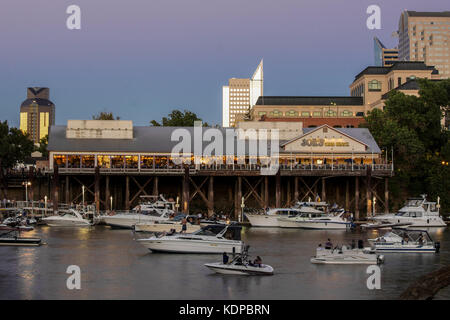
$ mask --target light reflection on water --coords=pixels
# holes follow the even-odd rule
[[[211,273],[203,264],[220,260],[221,256],[172,254],[153,254],[133,240],[135,236],[128,230],[112,230],[107,227],[98,226],[89,228],[73,228],[39,227],[26,236],[40,236],[48,244],[40,247],[0,247],[0,298],[5,299],[225,299],[383,299],[396,298],[413,280],[450,262],[450,231],[446,229],[431,230],[432,237],[441,242],[441,254],[386,254],[386,263],[382,267],[382,290],[368,290],[366,286],[366,266],[348,266],[312,265],[309,260],[318,244],[326,242],[327,238],[331,238],[334,244],[346,244],[353,240],[374,238],[385,231],[370,231],[366,233],[337,231],[300,230],[245,228],[243,232],[243,240],[250,245],[250,252],[253,256],[260,255],[264,262],[274,267],[276,275],[269,277],[224,276]],[[80,266],[82,274],[81,290],[67,290],[66,285],[66,268],[73,264]],[[438,295],[438,299],[450,299],[450,290],[446,289]]]

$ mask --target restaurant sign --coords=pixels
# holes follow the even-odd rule
[[[334,147],[345,147],[349,146],[349,142],[343,141],[340,139],[332,139],[314,138],[310,138],[308,139],[303,139],[302,142],[301,146],[306,146],[319,147],[323,146]]]

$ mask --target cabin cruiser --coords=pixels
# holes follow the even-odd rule
[[[234,275],[273,275],[273,269],[271,266],[260,263],[252,263],[248,256],[248,250],[249,246],[246,246],[240,254],[235,255],[231,262],[227,262],[225,261],[213,263],[207,263],[203,265],[207,267],[211,270],[219,274]]]
[[[132,229],[137,224],[143,223],[168,221],[175,212],[174,207],[174,202],[167,201],[161,194],[155,201],[146,201],[137,206],[133,210],[126,212],[121,212],[117,214],[102,216],[101,221],[112,227]],[[148,196],[146,197],[154,198],[154,196]]]
[[[186,216],[181,214],[176,216],[172,220],[155,221],[151,221],[141,222],[134,225],[134,230],[137,232],[144,232],[159,233],[164,232],[168,233],[172,230],[179,233],[182,229],[182,219],[186,217],[187,222],[186,225],[186,233],[192,233],[197,231],[201,228],[200,221],[197,216]]]
[[[144,239],[137,239],[137,241],[153,252],[186,253],[199,253],[222,254],[223,252],[230,253],[240,253],[242,248],[241,233],[241,227],[233,224],[234,225],[208,225],[193,233],[176,233],[164,234]]]
[[[369,239],[373,249],[377,252],[400,253],[438,253],[440,249],[440,242],[434,242],[428,232],[424,230],[416,230],[397,228],[396,228],[382,236],[375,239]]]
[[[428,202],[426,199],[426,195],[423,195],[419,198],[412,198],[408,199],[404,207],[403,207],[395,214],[391,214],[379,215],[372,218],[376,221],[383,223],[411,223],[410,227],[445,227],[446,223],[442,219],[439,214],[439,196],[437,202]]]
[[[336,247],[333,249],[325,249],[319,246],[316,251],[316,256],[312,257],[310,261],[314,264],[341,264],[345,265],[352,264],[380,264],[384,262],[384,256],[378,254],[374,251],[369,248],[363,248],[363,246],[359,246],[358,248],[352,248],[349,246],[342,245],[341,247]]]
[[[252,227],[280,227],[278,217],[283,217],[294,216],[302,213],[299,208],[274,208],[273,209],[269,209],[263,212],[255,213],[245,213],[245,215],[249,221]]]
[[[343,212],[336,216],[330,214],[312,213],[307,214],[303,213],[297,216],[279,217],[279,223],[280,227],[285,228],[292,228],[315,229],[340,230],[345,230],[351,226],[351,222],[347,221],[347,219],[343,217]]]
[[[60,227],[81,227],[90,226],[91,222],[83,217],[77,210],[73,209],[69,209],[62,215],[57,215],[43,218],[40,220],[49,226]]]

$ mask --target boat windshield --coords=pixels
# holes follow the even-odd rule
[[[403,211],[399,211],[396,215],[396,216],[409,217],[416,218],[421,217],[423,216],[422,212],[415,212]]]
[[[411,207],[417,207],[421,205],[423,201],[422,199],[409,199],[406,204],[406,206]]]

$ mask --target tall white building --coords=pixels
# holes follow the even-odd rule
[[[233,78],[229,79],[228,86],[223,86],[222,90],[223,92],[223,114],[222,127],[231,127],[235,126],[236,116],[240,114],[246,114],[252,106],[256,104],[256,102],[260,96],[263,96],[263,82],[264,78],[263,73],[263,60],[261,60],[251,79],[243,79]]]

